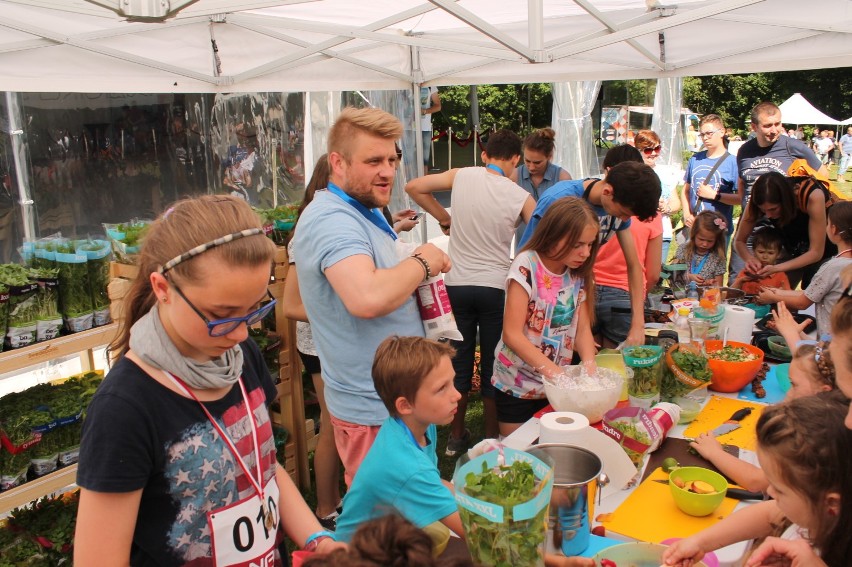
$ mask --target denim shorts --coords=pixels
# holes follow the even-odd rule
[[[596,289],[595,316],[595,332],[618,344],[624,341],[629,333],[632,320],[631,304],[629,293],[622,289],[598,285]],[[613,311],[614,307],[619,309]]]

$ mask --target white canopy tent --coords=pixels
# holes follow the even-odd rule
[[[835,125],[840,124],[839,121],[825,114],[816,108],[799,93],[795,93],[783,103],[779,105],[783,122],[789,124],[798,124]]]
[[[405,89],[417,83],[432,85],[543,82],[646,78],[822,68],[847,66],[852,56],[852,2],[845,0],[818,0],[803,8],[800,0],[673,0],[670,5],[660,0],[372,0],[368,3],[345,0],[0,0],[0,91],[47,92],[228,92]]]

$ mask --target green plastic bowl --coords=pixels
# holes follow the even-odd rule
[[[637,542],[633,542],[615,545],[604,549],[596,553],[592,558],[595,562],[595,565],[599,565],[604,558],[620,566],[656,566],[662,564],[662,555],[668,546],[653,543]],[[707,567],[706,563],[699,561],[693,563],[693,567]]]
[[[726,479],[720,474],[702,467],[681,467],[671,472],[669,476],[669,484],[671,493],[676,504],[680,510],[689,515],[699,517],[710,515],[720,506],[725,497],[728,485]],[[700,480],[709,484],[717,491],[709,494],[699,494],[677,486],[673,480],[679,479],[685,482]]]
[[[791,351],[784,338],[778,335],[768,337],[767,341],[770,351],[777,356],[783,358],[791,358],[792,355]]]
[[[755,321],[759,320],[763,318],[770,313],[771,309],[771,305],[760,305],[752,303],[748,303],[743,306],[750,309],[755,312]]]

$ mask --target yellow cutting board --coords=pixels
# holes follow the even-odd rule
[[[613,513],[598,516],[607,532],[611,531],[636,540],[657,543],[669,538],[685,538],[711,526],[731,513],[738,502],[730,498],[725,498],[720,506],[714,513],[704,517],[696,517],[685,514],[675,504],[668,485],[654,482],[654,480],[668,480],[668,474],[657,468],[639,485]]]
[[[712,430],[722,424],[732,416],[736,411],[745,407],[751,407],[754,411],[740,422],[741,426],[737,429],[726,434],[716,437],[720,443],[734,445],[743,449],[754,451],[756,447],[756,424],[765,405],[737,399],[722,397],[713,395],[697,417],[685,430],[683,436],[687,438],[695,438],[700,434]]]

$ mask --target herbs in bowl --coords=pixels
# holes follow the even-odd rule
[[[710,340],[705,343],[709,367],[712,373],[712,382],[709,387],[714,391],[730,393],[737,392],[750,383],[762,366],[764,357],[763,351],[752,345],[745,343],[729,341],[724,347],[721,340]]]

